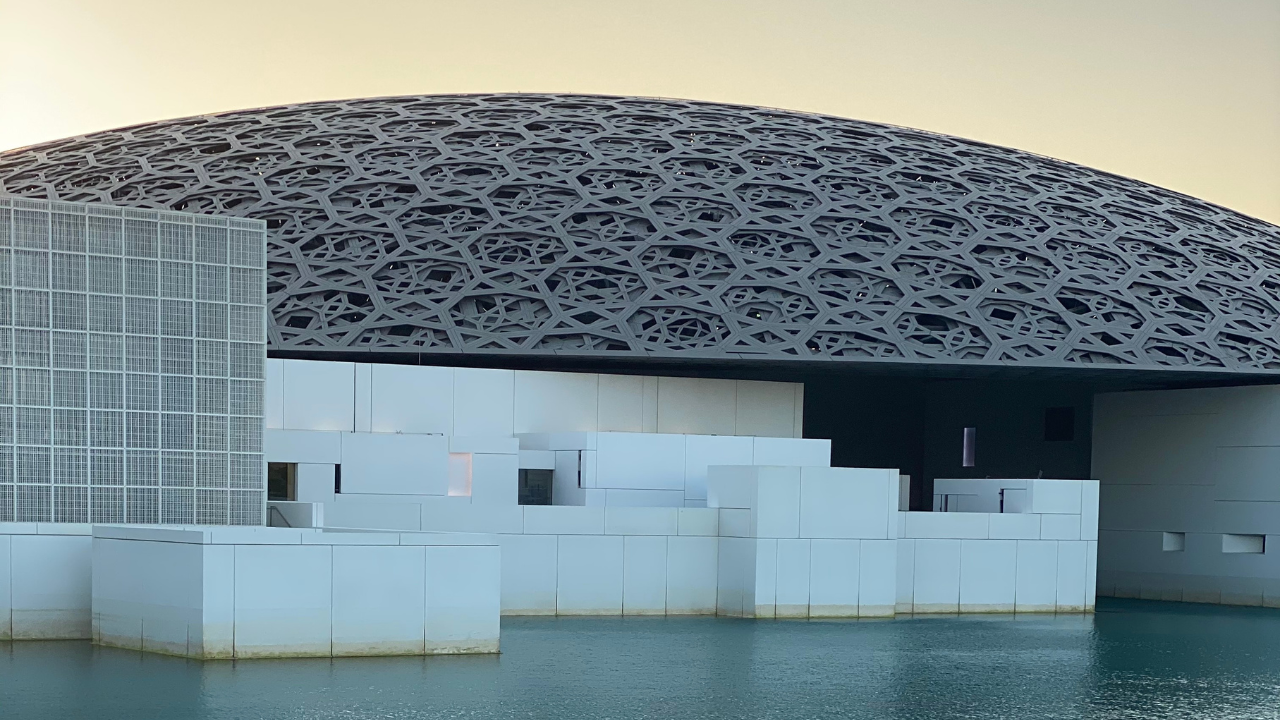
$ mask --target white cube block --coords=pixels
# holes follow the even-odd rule
[[[862,538],[873,539],[890,539],[896,532],[896,503],[897,471],[842,468],[806,467],[801,469],[800,518],[799,537],[842,539]]]
[[[811,545],[808,604],[810,617],[858,617],[860,577],[859,565],[861,540],[833,539],[813,539]]]
[[[960,555],[961,541],[956,539],[917,539],[915,543],[913,609],[917,613],[953,613],[959,610]]]
[[[753,465],[754,440],[750,437],[687,435],[685,439],[685,494],[687,499],[706,499],[708,468],[714,465]]]
[[[332,584],[332,655],[380,655],[423,654],[425,650],[426,584],[425,554],[423,547],[403,546],[361,546],[333,546],[333,573],[340,581]]]
[[[297,502],[324,503],[330,503],[334,501],[336,464],[299,463],[296,468],[295,487],[296,498]]]
[[[747,466],[710,466],[708,469],[707,508],[727,508],[750,509],[756,501],[758,468]]]
[[[810,549],[811,541],[807,539],[778,539],[778,552],[775,611],[777,617],[807,617],[809,613],[810,591],[810,566],[811,562]]]
[[[343,433],[341,437],[342,449],[342,492],[372,494],[409,494],[443,496],[448,493],[448,443],[444,436],[379,433]]]
[[[561,536],[559,540],[557,574],[557,610],[558,614],[609,615],[622,614],[623,605],[623,538],[619,536]]]
[[[684,491],[685,485],[684,437],[679,435],[644,433],[599,433],[596,440],[596,487],[607,488]]]
[[[875,540],[865,539],[860,541],[859,582],[859,605],[858,614],[862,617],[882,617],[891,616],[895,613],[896,599],[896,581],[899,573],[898,560],[899,540]]]
[[[1017,540],[961,540],[961,571],[959,604],[961,612],[1014,612],[1017,557]]]
[[[665,536],[629,536],[624,538],[623,615],[660,615],[666,613],[666,586],[667,540]]]
[[[756,496],[751,505],[751,526],[750,535],[759,538],[800,538],[801,510],[801,469],[793,467],[758,467],[756,471]]]
[[[668,538],[667,559],[667,592],[666,605],[668,614],[714,614],[716,606],[717,564],[717,538],[700,536],[674,536]]]
[[[1057,582],[1057,542],[1041,540],[1017,540],[1017,567],[1015,597],[1015,609],[1019,612],[1052,612],[1056,610]]]

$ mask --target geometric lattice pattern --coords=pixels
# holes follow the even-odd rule
[[[262,440],[265,352],[265,229],[260,221],[0,197],[0,521],[211,524],[261,524],[265,505]]]
[[[317,351],[385,350],[436,353],[829,360],[1064,367],[1113,366],[1251,371],[1280,371],[1280,227],[1149,185],[1044,157],[914,130],[794,112],[686,101],[588,96],[499,94],[407,97],[304,104],[153,123],[0,154],[0,190],[29,196],[261,218],[269,224],[269,341],[273,348]]]

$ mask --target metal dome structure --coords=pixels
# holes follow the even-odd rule
[[[806,361],[1047,368],[1118,368],[1266,373],[1280,370],[1280,228],[1170,191],[1046,157],[915,130],[803,113],[691,101],[550,94],[500,94],[402,97],[311,103],[158,122],[0,153],[0,191],[23,196],[239,215],[268,221],[270,344],[273,351],[337,357],[357,352],[588,358]]]

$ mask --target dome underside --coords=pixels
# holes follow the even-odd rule
[[[1280,228],[1163,189],[1026,153],[903,128],[784,111],[683,101],[560,95],[466,95],[323,102],[162,122],[90,135],[0,154],[0,191],[31,197],[227,214],[268,220],[270,345],[274,351],[472,353],[640,358],[745,358],[768,361],[834,360],[907,363],[1280,371]]]

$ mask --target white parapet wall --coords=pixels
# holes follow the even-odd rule
[[[344,432],[410,433],[468,437],[510,437],[517,434],[559,432],[622,432],[786,437],[802,437],[803,384],[736,380],[637,376],[293,360],[267,360],[266,428]]]
[[[86,524],[58,523],[0,523],[0,640],[17,639],[87,639],[91,636],[90,625],[91,526]]]
[[[93,527],[92,638],[98,644],[204,659],[268,657],[345,656],[493,653],[499,650],[500,550],[493,538],[465,534],[328,532],[316,529],[97,526]]]

